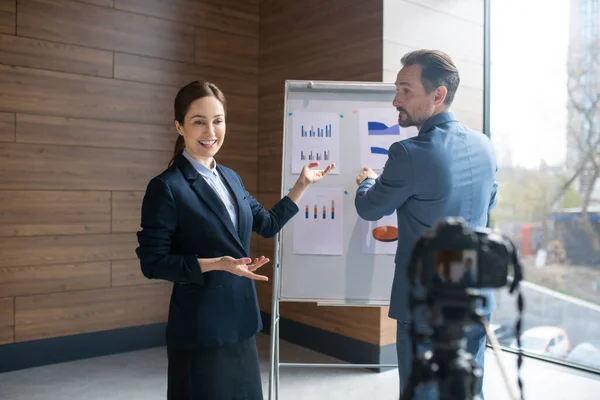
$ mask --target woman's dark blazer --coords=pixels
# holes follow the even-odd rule
[[[273,237],[298,211],[298,207],[287,195],[268,211],[246,191],[238,174],[225,166],[217,165],[217,170],[231,193],[237,205],[238,230],[236,230],[224,205],[216,193],[183,155],[179,152],[173,165],[149,182],[143,201],[141,215],[141,229],[137,234],[139,245],[136,249],[143,274],[150,279],[161,279],[174,282],[170,303],[166,337],[168,347],[187,349],[207,348],[237,343],[250,337],[262,329],[262,322],[253,280],[223,271],[211,271],[203,273],[197,259],[229,256],[236,258],[255,256],[250,254],[250,241],[253,230],[264,237]]]

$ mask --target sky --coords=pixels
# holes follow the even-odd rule
[[[510,148],[513,165],[531,168],[537,168],[542,160],[550,165],[563,165],[566,154],[567,55],[569,36],[569,0],[500,0],[491,2],[491,93],[491,112],[490,121],[492,138],[498,153],[499,163],[505,163],[506,150]]]

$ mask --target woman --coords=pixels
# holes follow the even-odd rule
[[[311,163],[305,166],[291,191],[269,210],[265,210],[245,189],[238,174],[229,168],[217,164],[214,158],[223,143],[226,129],[226,101],[222,92],[212,83],[195,81],[180,89],[174,101],[175,125],[178,134],[173,157],[167,169],[149,182],[143,201],[141,227],[138,236],[139,246],[136,250],[143,274],[150,279],[161,279],[174,282],[171,298],[167,328],[168,378],[168,399],[232,400],[237,399],[263,400],[255,335],[262,327],[254,280],[268,280],[254,272],[270,260],[262,256],[253,260],[248,257],[252,230],[265,237],[273,237],[298,211],[298,202],[310,184],[319,181],[333,168],[333,164],[322,170],[311,170],[319,163]]]

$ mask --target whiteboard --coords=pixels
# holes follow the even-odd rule
[[[388,241],[379,231],[383,229],[389,236],[397,226],[396,213],[389,215],[376,222],[368,222],[361,219],[355,211],[354,201],[357,188],[356,177],[363,166],[369,166],[379,174],[387,158],[385,152],[391,143],[417,134],[416,128],[400,128],[397,124],[398,113],[391,104],[396,92],[394,84],[368,82],[301,81],[286,81],[284,110],[281,196],[286,195],[297,180],[301,166],[313,160],[319,160],[320,168],[332,162],[336,162],[336,168],[322,180],[310,187],[299,204],[300,212],[290,220],[279,233],[276,244],[276,257],[280,268],[279,297],[280,301],[303,301],[334,305],[388,305],[394,272],[394,259],[397,241]]]

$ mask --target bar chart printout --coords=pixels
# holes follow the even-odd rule
[[[343,188],[327,188],[311,186],[305,193],[302,199],[299,213],[292,219],[293,227],[293,250],[295,254],[330,255],[343,255],[343,227],[342,210]]]
[[[336,167],[330,174],[339,174],[339,115],[335,113],[315,112],[295,112],[290,116],[292,123],[292,173],[300,173],[303,167],[309,162],[316,161],[320,163],[319,167],[324,167],[331,163],[335,163]]]

